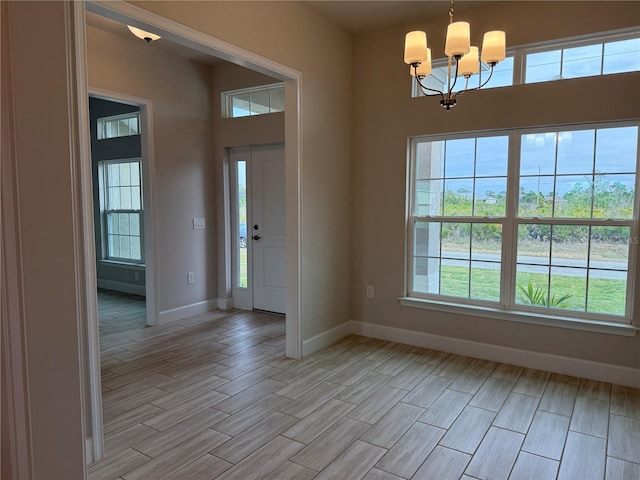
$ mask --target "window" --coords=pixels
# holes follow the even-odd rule
[[[508,51],[506,59],[496,65],[492,78],[483,89],[526,83],[534,83],[581,77],[640,71],[640,30],[635,28],[630,30],[603,33],[593,37],[593,35],[513,48]],[[427,87],[439,90],[447,90],[447,78],[448,68],[447,59],[440,59],[433,62],[432,73],[422,81]],[[485,81],[491,69],[481,62],[479,74],[472,75],[469,80],[468,88],[475,88]],[[416,81],[412,78],[412,97],[424,96]],[[462,77],[458,77],[455,91],[464,89],[466,80]],[[455,71],[455,65],[452,65],[452,75]]]
[[[144,263],[142,235],[143,229],[143,219],[141,177],[141,162],[137,160],[101,162],[101,193],[103,209],[103,235],[105,247],[104,259],[132,263]]]
[[[636,71],[640,70],[640,38],[636,35],[631,38],[610,37],[605,41],[601,38],[588,41],[576,42],[572,45],[561,48],[553,47],[528,49],[525,54],[525,62],[524,83],[544,82],[561,79],[583,77]]]
[[[135,112],[119,115],[100,118],[97,121],[97,139],[101,140],[136,135],[140,135],[140,116],[139,112]]]
[[[224,92],[221,94],[222,100],[222,116],[225,118],[233,118],[258,115],[284,111],[284,83],[277,84]]]
[[[420,137],[411,141],[411,181],[408,224],[408,295],[412,297],[497,308],[507,311],[535,312],[590,319],[604,319],[630,322],[631,276],[630,264],[635,255],[637,219],[638,124],[618,123],[557,129],[494,132],[475,135]]]

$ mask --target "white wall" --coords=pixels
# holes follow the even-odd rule
[[[158,242],[156,246],[159,263],[156,279],[160,313],[217,298],[217,287],[215,182],[212,151],[210,96],[211,74],[210,67],[184,59],[134,37],[128,38],[88,26],[87,35],[89,86],[100,89],[151,100],[153,107],[153,124],[155,179]],[[207,228],[203,230],[193,230],[193,217],[204,217]],[[187,272],[194,272],[196,281],[193,285],[186,284]]]
[[[492,89],[465,95],[450,112],[440,108],[437,97],[410,99],[410,75],[402,57],[404,34],[413,29],[427,30],[435,59],[442,53],[447,17],[359,35],[355,39],[354,70],[364,81],[353,90],[353,115],[352,234],[353,238],[351,295],[352,319],[370,324],[399,328],[488,344],[636,368],[640,368],[640,336],[628,337],[533,325],[405,307],[399,304],[398,297],[404,296],[405,228],[405,181],[408,138],[416,135],[637,118],[640,111],[640,73],[634,73]],[[508,46],[512,46],[621,28],[637,25],[638,9],[636,2],[498,2],[493,6],[468,10],[455,18],[471,22],[473,40],[481,41],[481,32],[493,29],[506,29]],[[365,299],[365,285],[375,285],[375,299]],[[640,311],[636,307],[636,323]]]

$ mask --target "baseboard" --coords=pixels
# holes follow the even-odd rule
[[[98,288],[99,288],[137,295],[144,296],[146,295],[146,287],[143,285],[135,285],[127,283],[109,280],[101,279],[97,279],[97,284]]]
[[[303,341],[302,351],[303,357],[313,353],[329,346],[342,338],[351,334],[352,327],[351,322],[347,321],[337,326],[323,332],[307,340]]]
[[[158,325],[162,325],[209,312],[218,308],[218,299],[211,299],[184,306],[162,311],[159,313],[158,320]]]
[[[634,387],[640,387],[640,369],[602,363],[562,356],[517,349],[426,333],[356,321],[351,321],[351,332],[355,334],[448,352],[478,358],[584,378]]]
[[[217,303],[218,309],[224,310],[228,310],[232,309],[234,305],[233,298],[218,298]]]

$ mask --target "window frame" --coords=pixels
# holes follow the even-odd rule
[[[637,241],[640,212],[640,139],[637,146],[636,158],[634,210],[631,219],[544,217],[518,216],[519,202],[521,140],[528,134],[598,129],[634,126],[640,131],[640,120],[568,125],[550,125],[532,128],[491,130],[411,137],[408,144],[405,246],[405,296],[400,298],[401,304],[409,306],[434,309],[528,322],[535,317],[534,323],[549,323],[570,328],[580,328],[585,324],[595,325],[601,330],[613,326],[613,330],[628,331],[632,326],[635,304],[633,295],[640,272],[636,266],[638,251]],[[530,306],[516,302],[516,278],[518,239],[518,225],[532,223],[562,225],[625,226],[630,228],[626,282],[625,316],[554,308]],[[416,147],[419,143],[461,139],[478,138],[505,135],[509,137],[507,173],[505,217],[479,216],[416,215]],[[501,274],[500,299],[496,302],[416,291],[414,283],[414,268],[415,226],[417,222],[502,223],[501,252]]]
[[[271,84],[221,92],[221,114],[222,118],[239,118],[256,116],[282,112],[285,111],[284,101],[282,110],[276,109],[272,109],[271,102],[271,91],[282,90],[284,100],[284,97],[284,90],[285,86],[284,82],[279,82]],[[242,95],[264,92],[269,92],[270,100],[269,111],[262,113],[253,113],[253,112],[250,106],[249,115],[245,115],[237,116],[233,115],[233,99],[241,95]],[[250,104],[251,105],[251,100],[249,100]]]
[[[141,134],[140,129],[140,112],[138,111],[104,117],[99,117],[96,122],[96,137],[98,141],[133,136],[140,136]],[[126,119],[135,119],[136,119],[138,126],[138,133],[122,135],[110,136],[106,135],[106,124],[113,122],[117,122]]]
[[[144,233],[144,204],[142,164],[142,158],[125,158],[127,159],[105,160],[99,161],[99,179],[100,201],[100,221],[102,245],[102,261],[105,262],[123,264],[141,266],[145,266]],[[109,208],[109,176],[107,172],[109,165],[124,163],[138,163],[139,174],[140,200],[140,209],[117,209]],[[112,256],[109,253],[109,213],[126,214],[137,214],[139,219],[140,259]],[[119,236],[121,234],[112,234]]]

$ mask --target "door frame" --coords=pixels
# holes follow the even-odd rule
[[[227,154],[229,165],[229,200],[231,235],[231,293],[234,307],[251,310],[255,308],[254,296],[255,292],[253,278],[254,263],[253,244],[250,240],[254,232],[251,226],[255,224],[253,205],[254,178],[253,173],[253,157],[255,148],[268,147],[278,147],[285,151],[286,143],[265,144],[238,146],[228,148]],[[246,181],[247,185],[246,204],[247,214],[246,218],[247,226],[247,275],[249,283],[249,287],[245,289],[238,286],[238,270],[235,265],[240,254],[237,241],[239,237],[239,225],[237,221],[238,201],[238,179],[236,166],[239,161],[246,161]],[[285,290],[289,286],[285,284]]]
[[[90,97],[136,106],[140,108],[141,126],[141,146],[143,193],[143,233],[144,243],[146,314],[146,325],[151,326],[158,325],[158,311],[159,313],[156,276],[158,269],[158,233],[157,224],[155,160],[153,134],[153,108],[151,100],[100,89],[89,87],[88,92]],[[94,219],[94,223],[98,220]]]
[[[85,2],[74,2],[69,29],[74,41],[67,42],[67,56],[75,60],[73,83],[77,118],[72,133],[79,143],[79,162],[73,167],[79,181],[74,187],[75,193],[80,200],[80,227],[83,233],[76,247],[76,256],[83,259],[78,268],[81,281],[76,287],[78,301],[83,304],[87,320],[80,342],[85,353],[86,365],[81,376],[81,383],[87,395],[83,418],[86,439],[85,457],[86,463],[91,463],[103,457],[104,453],[101,407],[100,362],[97,322],[97,289],[93,216],[92,172],[90,165],[87,54],[85,9],[116,21],[156,32],[166,38],[195,50],[274,77],[285,82],[285,150],[287,283],[286,332],[286,356],[299,359],[302,355],[302,299],[301,250],[302,240],[301,217],[302,189],[302,146],[301,109],[302,77],[301,72],[126,2],[92,0]],[[227,259],[231,257],[231,239],[228,230],[218,236]],[[231,275],[228,270],[224,274],[226,285],[220,285],[220,291],[230,292]],[[223,262],[222,269],[229,269],[231,262]],[[228,217],[222,220],[224,225],[230,225]],[[225,209],[227,217],[231,209]]]

